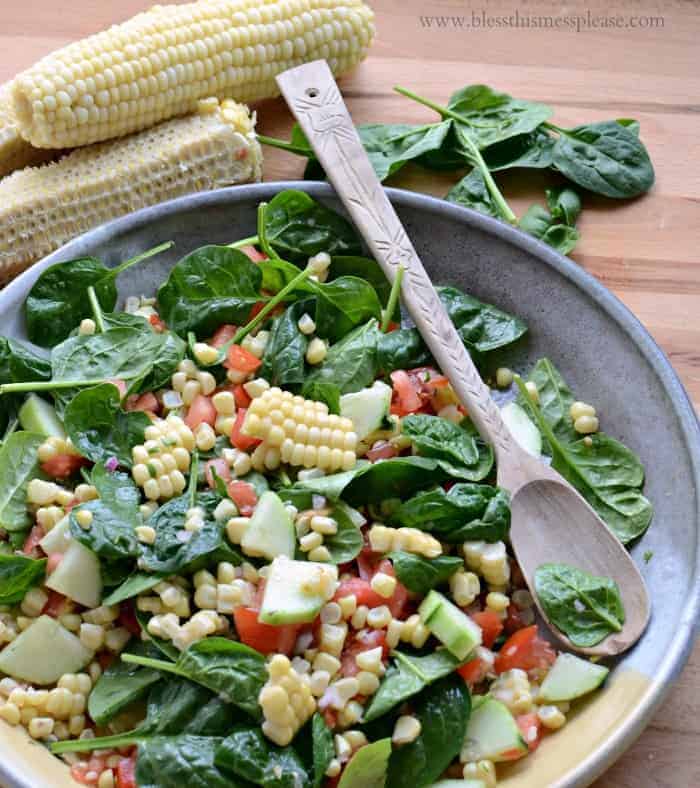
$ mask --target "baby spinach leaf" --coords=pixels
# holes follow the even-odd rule
[[[468,466],[473,464],[479,459],[475,439],[451,421],[435,416],[420,414],[406,416],[402,421],[401,428],[402,434],[409,438],[421,456],[443,459],[458,466]]]
[[[336,534],[324,536],[324,546],[329,550],[331,563],[344,564],[354,559],[361,552],[363,545],[363,538],[361,530],[350,518],[342,505],[336,505],[333,509],[330,516],[337,521],[338,527]]]
[[[299,329],[298,322],[302,315],[313,313],[315,304],[312,298],[293,303],[273,322],[259,374],[273,385],[293,389],[301,385],[306,378],[305,363],[305,356],[309,340]]]
[[[267,739],[259,728],[237,727],[220,744],[215,755],[215,763],[219,768],[264,788],[310,788],[311,781],[301,760],[293,747],[277,747]]]
[[[328,282],[332,281],[340,277],[349,276],[359,277],[372,285],[382,304],[386,304],[391,290],[391,286],[379,264],[373,259],[360,256],[353,256],[337,255],[332,258],[330,267],[328,271]]]
[[[208,245],[193,251],[174,266],[167,279],[158,290],[158,300],[161,316],[171,329],[182,336],[193,330],[200,337],[211,334],[223,323],[242,324],[246,322],[255,303],[261,300],[262,271],[243,252],[223,246]]]
[[[85,457],[96,463],[104,462],[111,457],[117,457],[120,465],[128,468],[132,467],[131,447],[144,442],[144,431],[152,423],[146,414],[138,411],[124,412],[121,407],[121,398],[116,385],[106,383],[82,390],[71,400],[65,410],[64,421],[66,432],[79,452]]]
[[[320,713],[316,712],[312,718],[312,748],[313,770],[313,788],[320,788],[325,778],[325,774],[331,762],[335,756],[335,749],[333,739],[333,734]]]
[[[8,531],[22,531],[33,525],[33,518],[27,508],[27,487],[30,480],[41,476],[37,454],[37,450],[44,440],[43,436],[25,431],[13,432],[4,442],[0,450],[0,526]]]
[[[572,566],[564,564],[543,564],[536,569],[534,577],[536,594],[549,620],[568,637],[576,647],[591,647],[599,643],[611,633],[621,631],[625,618],[624,610],[618,585],[610,578],[596,576]]]
[[[362,254],[362,245],[352,225],[343,217],[317,202],[306,193],[295,190],[285,190],[277,194],[266,207],[264,220],[267,242],[285,259],[293,261],[305,261],[309,257],[321,252],[326,252],[331,255],[347,255]],[[231,320],[222,322],[237,322]]]
[[[137,558],[141,552],[141,547],[134,530],[143,522],[139,510],[140,492],[129,475],[121,472],[108,472],[103,465],[95,465],[91,475],[91,482],[97,489],[100,497],[73,508],[70,513],[70,528],[72,537],[83,544],[105,561],[109,562]],[[88,511],[92,513],[93,517],[89,530],[85,530],[79,525],[76,516],[79,511]]]
[[[434,363],[431,354],[416,328],[404,328],[385,333],[380,333],[377,338],[377,369],[386,375],[398,369],[410,369]]]
[[[317,285],[316,313],[315,318],[317,334],[332,341],[340,341],[353,329],[373,318],[377,319],[381,318],[381,304],[376,292],[370,283],[356,276],[343,276],[324,284]]]
[[[613,198],[628,198],[637,196],[649,190],[654,182],[654,171],[646,149],[633,130],[613,120],[579,126],[569,130],[554,128],[560,135],[554,148],[553,157],[554,166],[564,175],[578,185],[593,192]]]
[[[572,251],[580,237],[576,229],[556,221],[549,211],[539,204],[535,204],[529,208],[519,222],[520,229],[548,244],[564,255]]]
[[[150,335],[145,343],[147,352],[152,352],[150,368],[138,384],[138,392],[146,392],[169,387],[172,376],[185,355],[187,347],[185,341],[175,334],[171,332],[156,333],[148,329]]]
[[[12,605],[21,601],[28,590],[42,581],[45,575],[46,567],[46,559],[35,559],[25,556],[12,554],[10,555],[0,554],[0,605]]]
[[[45,358],[37,354],[23,343],[13,339],[0,336],[0,384],[17,383],[46,380],[50,378],[51,374],[50,362]],[[5,394],[0,396],[0,433],[4,433],[15,417],[22,401],[22,395]]]
[[[364,722],[369,722],[385,714],[392,709],[420,692],[441,678],[453,672],[461,663],[447,649],[440,649],[426,656],[417,657],[393,651],[394,660],[383,678],[377,691],[373,696],[363,716]]]
[[[545,193],[549,210],[553,218],[561,220],[565,224],[574,227],[581,211],[581,201],[579,196],[573,189],[566,187],[559,187],[552,189],[547,189]]]
[[[468,483],[460,483],[453,486],[447,492],[441,487],[419,493],[401,505],[391,517],[390,521],[400,526],[413,527],[431,533],[442,541],[456,544],[471,540],[499,541],[506,537],[510,526],[510,509],[508,492],[497,487]]]
[[[495,172],[515,168],[523,168],[544,169],[552,166],[555,138],[549,135],[543,128],[539,127],[532,132],[515,136],[490,146],[482,151],[483,157],[490,171]]]
[[[313,381],[304,385],[304,396],[309,399],[316,401],[324,402],[329,407],[329,413],[338,415],[340,412],[340,390],[336,385],[327,381]]]
[[[567,442],[573,442],[580,437],[573,428],[573,421],[570,415],[570,408],[574,401],[574,397],[570,389],[553,363],[547,358],[538,359],[527,379],[536,385],[538,392],[538,406],[541,413],[556,437],[560,440]],[[529,396],[520,394],[517,401],[534,419],[534,408]]]
[[[443,555],[433,559],[429,559],[407,552],[397,551],[389,554],[388,558],[392,561],[397,579],[402,584],[411,592],[424,596],[433,588],[445,582],[458,570],[463,567],[463,560],[456,556]]]
[[[416,740],[394,750],[390,758],[386,784],[386,788],[404,788],[409,785],[419,788],[430,785],[436,781],[460,751],[463,744],[471,709],[470,693],[463,679],[458,675],[453,674],[441,679],[435,684],[427,688],[412,702],[413,712],[421,724],[421,732]]]
[[[448,102],[448,109],[457,114],[468,127],[471,136],[478,148],[482,149],[499,142],[521,134],[532,132],[552,115],[552,110],[547,105],[513,98],[507,94],[498,92],[485,85],[471,85],[454,92]]]
[[[366,745],[357,750],[351,758],[344,770],[337,788],[339,788],[384,788],[388,764],[392,749],[392,743],[390,738],[384,738]]]
[[[452,187],[445,197],[446,200],[477,211],[486,215],[499,218],[501,213],[486,185],[483,175],[479,169],[475,167],[456,184]]]
[[[151,635],[148,631],[147,626],[152,614],[139,610],[135,606],[134,613],[135,617],[143,633],[148,635],[148,642],[155,647],[156,650],[173,662],[177,661],[180,655],[180,651],[173,645],[171,641]],[[105,600],[102,604],[106,604]]]
[[[166,576],[165,573],[150,573],[137,571],[130,575],[102,601],[104,605],[114,605],[133,597],[155,586]]]
[[[408,162],[416,159],[422,155],[440,148],[450,130],[452,120],[447,120],[439,123],[415,126],[403,124],[369,124],[358,127],[358,133],[379,180],[382,181],[394,174]]]
[[[214,761],[216,752],[222,740],[220,737],[209,737],[187,734],[183,735],[155,737],[145,739],[139,743],[136,765],[136,782],[139,788],[181,788],[185,785],[189,788],[244,788],[245,783],[232,780],[230,776],[219,770]]]

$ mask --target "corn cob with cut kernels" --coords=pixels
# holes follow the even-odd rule
[[[59,155],[59,151],[43,148],[35,148],[23,139],[19,131],[17,121],[11,99],[10,83],[0,86],[0,177],[27,166],[35,165],[55,158]]]
[[[277,653],[267,664],[269,678],[260,693],[258,700],[265,718],[262,727],[263,733],[271,740],[280,746],[286,746],[291,742],[297,732],[313,714],[316,709],[316,702],[311,692],[309,676],[299,674],[293,669],[288,657]]]
[[[147,128],[164,120],[194,111],[198,100],[210,96],[248,102],[273,97],[280,94],[274,77],[288,68],[321,58],[326,59],[335,75],[350,70],[364,57],[374,34],[372,10],[359,0],[205,0],[184,5],[156,6],[117,26],[71,44],[47,56],[17,77],[12,86],[14,106],[22,136],[37,147],[68,147],[100,141]]]
[[[150,500],[167,499],[179,494],[185,489],[186,483],[184,475],[190,468],[190,453],[195,447],[195,439],[192,432],[179,417],[171,414],[165,419],[156,419],[145,431],[146,443],[135,446],[132,450],[133,465],[132,476],[137,485],[142,486],[145,496]]]
[[[200,104],[200,111],[190,117],[172,120],[133,136],[74,151],[57,162],[16,172],[0,182],[0,284],[74,237],[101,223],[143,207],[192,192],[260,179],[261,152],[253,131],[253,123],[246,108],[227,100],[220,105],[215,100]]]
[[[317,467],[327,471],[348,470],[354,467],[357,458],[355,452],[357,437],[351,420],[329,413],[326,403],[309,400],[274,387],[265,391],[251,402],[242,428],[243,434],[262,439],[252,456],[253,467],[257,469],[272,469],[279,466],[281,462],[308,468]]]

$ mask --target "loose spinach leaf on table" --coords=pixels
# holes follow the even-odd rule
[[[419,788],[430,785],[436,781],[460,751],[464,740],[471,710],[470,693],[464,681],[460,676],[453,673],[428,687],[412,701],[413,713],[421,723],[421,732],[416,740],[392,751],[387,774],[386,788],[404,788],[409,785]]]
[[[572,251],[580,237],[578,231],[573,227],[558,221],[549,211],[539,204],[535,204],[529,208],[519,222],[519,228],[554,248],[562,254],[567,254]]]
[[[426,656],[416,657],[396,651],[392,652],[394,659],[381,682],[377,691],[372,697],[363,716],[364,722],[369,722],[380,717],[403,702],[422,691],[431,684],[453,672],[461,663],[447,649],[440,649]]]
[[[306,377],[305,356],[309,341],[308,337],[299,330],[298,321],[305,314],[312,314],[316,308],[313,298],[293,303],[273,322],[259,374],[273,385],[294,389],[302,384]]]
[[[478,168],[474,168],[449,190],[445,197],[446,200],[496,218],[500,217],[500,211],[487,187],[482,173]]]
[[[581,211],[581,201],[579,195],[572,189],[568,187],[557,187],[559,188],[548,189],[545,191],[548,207],[553,218],[560,220],[565,224],[574,227]]]
[[[515,168],[521,168],[544,169],[552,166],[554,145],[556,140],[543,129],[539,127],[533,131],[525,134],[518,135],[492,145],[482,151],[483,157],[490,171],[495,172]]]
[[[199,337],[212,334],[222,323],[242,325],[248,321],[252,307],[264,298],[260,294],[262,282],[262,271],[243,252],[223,246],[208,245],[193,251],[174,266],[167,279],[159,288],[157,297],[161,316],[171,330],[184,337],[190,330]]]
[[[447,461],[457,466],[470,466],[478,461],[478,452],[474,438],[451,421],[435,416],[416,414],[407,416],[402,420],[401,429],[402,434],[409,438],[421,456],[430,457]]]
[[[463,567],[463,560],[456,556],[443,555],[433,559],[429,559],[407,552],[397,551],[389,554],[388,558],[392,561],[397,580],[410,591],[416,594],[425,595],[433,588],[445,582],[457,571]]]
[[[390,517],[390,522],[400,526],[413,527],[433,534],[442,541],[456,544],[472,540],[499,541],[507,536],[510,526],[510,509],[508,492],[497,487],[470,483],[462,483],[453,485],[448,492],[441,487],[419,493],[403,503]]]
[[[363,536],[361,530],[350,518],[343,505],[338,504],[332,510],[330,516],[339,524],[336,534],[324,536],[324,546],[330,551],[330,562],[337,564],[344,564],[356,558],[363,546]]]
[[[0,554],[0,605],[12,605],[21,601],[28,590],[43,580],[46,569],[46,559],[35,559],[25,556]]]
[[[37,449],[45,441],[43,436],[25,431],[13,432],[0,446],[0,527],[11,532],[22,531],[33,525],[33,518],[27,508],[27,487],[31,479],[42,477],[37,456]]]
[[[222,738],[185,734],[174,736],[165,736],[148,738],[139,743],[136,765],[136,784],[141,788],[218,788],[246,788],[245,783],[234,780],[215,765],[214,759]]]
[[[355,752],[342,773],[338,788],[384,788],[388,764],[392,749],[392,743],[390,738],[384,738],[362,747]]]
[[[611,578],[595,576],[575,567],[564,564],[543,564],[536,569],[534,577],[536,594],[549,620],[568,637],[576,647],[592,647],[600,642],[611,633],[621,631],[625,615],[618,585]]]
[[[108,382],[79,392],[67,405],[64,415],[64,423],[66,431],[74,445],[83,456],[96,463],[103,463],[111,457],[116,457],[120,465],[128,468],[132,467],[131,448],[144,442],[144,431],[152,423],[146,414],[138,411],[126,412],[122,410],[120,394],[116,386]]]
[[[382,181],[394,174],[407,163],[429,152],[440,149],[452,125],[451,119],[437,123],[415,126],[404,124],[369,124],[358,127],[358,133],[379,180]]]
[[[311,788],[311,781],[302,761],[292,746],[280,747],[273,744],[266,738],[258,727],[246,727],[238,726],[220,744],[215,755],[215,763],[217,767],[263,788]]]
[[[320,788],[325,778],[325,774],[331,762],[335,756],[335,750],[333,738],[333,734],[320,713],[316,712],[313,716],[311,725],[312,741],[313,779],[313,788]]]

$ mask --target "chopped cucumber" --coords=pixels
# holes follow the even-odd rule
[[[261,496],[241,541],[241,547],[246,554],[251,556],[264,557],[271,560],[278,556],[286,556],[290,558],[294,557],[296,546],[296,536],[293,522],[284,504],[277,494],[271,491],[266,491]]]
[[[76,540],[72,540],[57,567],[48,577],[45,584],[48,588],[54,590],[87,607],[92,608],[100,604],[102,589],[102,585],[99,560],[95,554]]]
[[[319,613],[326,600],[325,595],[318,589],[320,573],[332,573],[337,580],[337,566],[330,564],[293,560],[280,556],[273,560],[267,577],[263,599],[258,619],[264,623],[275,625],[309,622],[313,621]]]
[[[594,690],[600,686],[609,673],[609,669],[602,665],[596,664],[568,653],[561,653],[546,676],[540,688],[539,697],[545,702],[561,702],[573,700]]]
[[[542,438],[539,430],[529,417],[524,409],[515,402],[510,402],[501,409],[501,415],[503,420],[518,444],[527,452],[536,457],[540,457],[542,450]]]
[[[427,627],[446,647],[455,656],[461,660],[466,658],[482,641],[481,628],[457,607],[439,592],[431,590],[422,603],[418,610],[421,620]]]
[[[66,434],[62,423],[58,417],[53,406],[36,394],[31,392],[27,397],[18,414],[19,421],[23,429],[47,437],[65,438]]]
[[[65,553],[72,542],[72,536],[71,538],[69,516],[67,514],[42,538],[39,544],[44,552],[48,555],[52,553]]]
[[[93,652],[85,647],[77,637],[66,629],[55,619],[46,615],[42,615],[0,652],[0,671],[16,679],[40,685],[52,684],[66,673],[77,673],[93,658]]]
[[[353,423],[358,440],[362,440],[371,433],[381,428],[382,424],[389,413],[389,408],[391,403],[392,391],[391,387],[380,381],[376,381],[372,386],[353,393],[345,394],[340,397],[340,415],[349,418]]]
[[[513,716],[506,706],[493,698],[487,697],[481,703],[474,704],[467,728],[464,744],[459,758],[463,762],[486,759],[496,762],[514,761],[527,754],[528,747],[521,734]]]

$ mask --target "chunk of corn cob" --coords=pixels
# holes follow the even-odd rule
[[[267,666],[269,678],[259,695],[259,701],[264,717],[262,728],[264,734],[275,743],[281,746],[289,745],[296,733],[316,710],[316,702],[311,692],[309,676],[298,674],[292,667],[288,658],[281,654],[274,654]]]
[[[274,468],[283,462],[296,466],[317,467],[327,471],[348,470],[355,466],[357,439],[351,420],[329,413],[326,403],[309,400],[274,387],[266,390],[251,402],[242,429],[243,434],[262,439],[262,443],[256,448],[252,456],[253,467]]]
[[[168,121],[153,129],[113,142],[76,150],[57,162],[16,172],[0,182],[0,285],[36,260],[57,248],[73,237],[105,221],[158,202],[195,191],[212,189],[236,183],[260,179],[261,153],[254,135],[252,120],[246,108],[229,100],[219,103],[214,100],[201,102],[199,113],[190,117]]]
[[[57,157],[60,152],[50,149],[33,147],[20,135],[17,121],[11,99],[10,83],[0,86],[0,178],[17,169],[47,161]]]
[[[156,6],[124,23],[57,50],[18,76],[13,83],[13,98],[22,136],[37,147],[71,147],[116,137],[151,126],[163,120],[194,111],[198,99],[211,96],[249,102],[279,95],[274,76],[289,68],[324,57],[336,75],[350,69],[364,57],[374,33],[372,10],[359,0],[207,0],[184,5]]]

